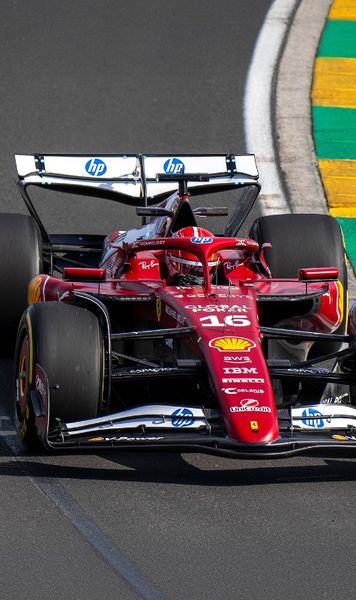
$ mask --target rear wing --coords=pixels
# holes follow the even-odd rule
[[[30,185],[41,186],[51,189],[107,198],[128,204],[143,206],[157,203],[178,189],[182,176],[187,175],[187,189],[191,195],[201,194],[254,184],[258,184],[258,173],[254,155],[236,155],[230,154],[208,155],[188,155],[184,154],[174,155],[143,154],[91,155],[57,155],[45,154],[23,155],[19,154],[15,157],[20,187],[25,188]]]

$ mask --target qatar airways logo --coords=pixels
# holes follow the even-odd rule
[[[220,305],[197,305],[192,304],[184,306],[186,309],[191,311],[195,313],[200,312],[216,313],[217,312],[232,313],[236,312],[237,313],[247,313],[249,309],[246,305],[233,305],[231,306],[222,304]]]

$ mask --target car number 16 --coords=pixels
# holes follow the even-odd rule
[[[201,324],[202,322],[202,326],[209,327],[222,327],[227,325],[230,326],[234,326],[241,327],[250,326],[251,324],[250,320],[245,317],[241,316],[233,315],[228,315],[224,317],[222,323],[218,315],[208,315],[210,316],[202,317],[200,319]]]

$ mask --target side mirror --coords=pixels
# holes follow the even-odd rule
[[[303,268],[298,270],[298,277],[299,281],[333,281],[339,279],[339,271],[337,267],[325,267],[323,268]]]
[[[105,270],[100,268],[93,268],[71,267],[65,267],[63,270],[63,277],[65,280],[76,281],[100,281],[104,279],[105,275]]]

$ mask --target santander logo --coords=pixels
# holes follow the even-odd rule
[[[243,399],[242,401],[241,399],[240,405],[244,407],[255,407],[259,406],[259,403],[257,399]]]

